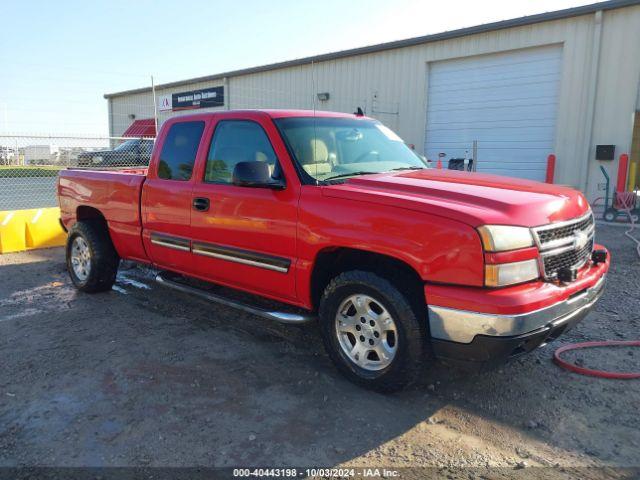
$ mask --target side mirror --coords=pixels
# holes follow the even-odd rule
[[[263,161],[244,161],[236,164],[232,173],[232,183],[237,186],[260,188],[285,189],[285,182],[272,179],[270,173],[268,164]]]

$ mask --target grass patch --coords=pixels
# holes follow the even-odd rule
[[[0,166],[0,178],[14,178],[37,177],[56,177],[59,171],[65,167],[49,166]]]

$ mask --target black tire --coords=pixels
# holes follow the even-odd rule
[[[420,309],[412,305],[412,301],[406,297],[389,281],[373,273],[362,271],[348,271],[334,278],[326,288],[320,300],[319,309],[320,326],[324,344],[328,354],[340,372],[353,382],[366,388],[384,392],[398,391],[411,383],[422,370],[422,365],[427,353],[426,337],[424,323],[427,318],[419,313]],[[355,294],[363,294],[371,297],[381,304],[393,318],[397,331],[397,350],[390,364],[381,370],[371,371],[356,364],[342,349],[336,328],[336,316],[343,301]]]
[[[73,283],[79,290],[89,293],[101,292],[111,290],[116,278],[119,262],[119,258],[112,244],[106,225],[99,221],[78,221],[69,231],[66,246],[66,260],[68,272]],[[87,278],[79,278],[72,265],[72,249],[75,241],[80,236],[88,246],[90,256]]]
[[[603,218],[605,221],[612,222],[616,221],[618,215],[618,211],[616,209],[612,208],[608,208],[603,214]]]

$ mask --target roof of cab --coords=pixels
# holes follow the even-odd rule
[[[284,109],[280,110],[276,109],[246,109],[244,110],[231,110],[197,113],[172,117],[168,120],[175,121],[179,121],[202,120],[213,116],[222,117],[236,116],[244,113],[252,115],[261,114],[268,116],[274,119],[281,118],[303,117],[334,118],[352,118],[373,120],[365,116],[358,116],[354,114],[328,111],[301,110]]]
[[[347,113],[330,111],[306,110],[299,109],[301,110],[284,109],[280,110],[276,109],[269,109],[265,110],[261,110],[273,118],[298,117],[328,117],[351,118],[365,118],[361,116],[359,117],[354,113]]]

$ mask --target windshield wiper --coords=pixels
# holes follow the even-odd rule
[[[375,174],[381,173],[382,172],[362,171],[355,171],[357,172],[352,172],[335,175],[324,179],[324,181],[329,181],[335,179],[343,178],[353,176]]]
[[[402,167],[394,168],[388,171],[393,171],[412,170],[421,170],[426,168],[427,167],[412,166],[408,166],[406,167]]]

